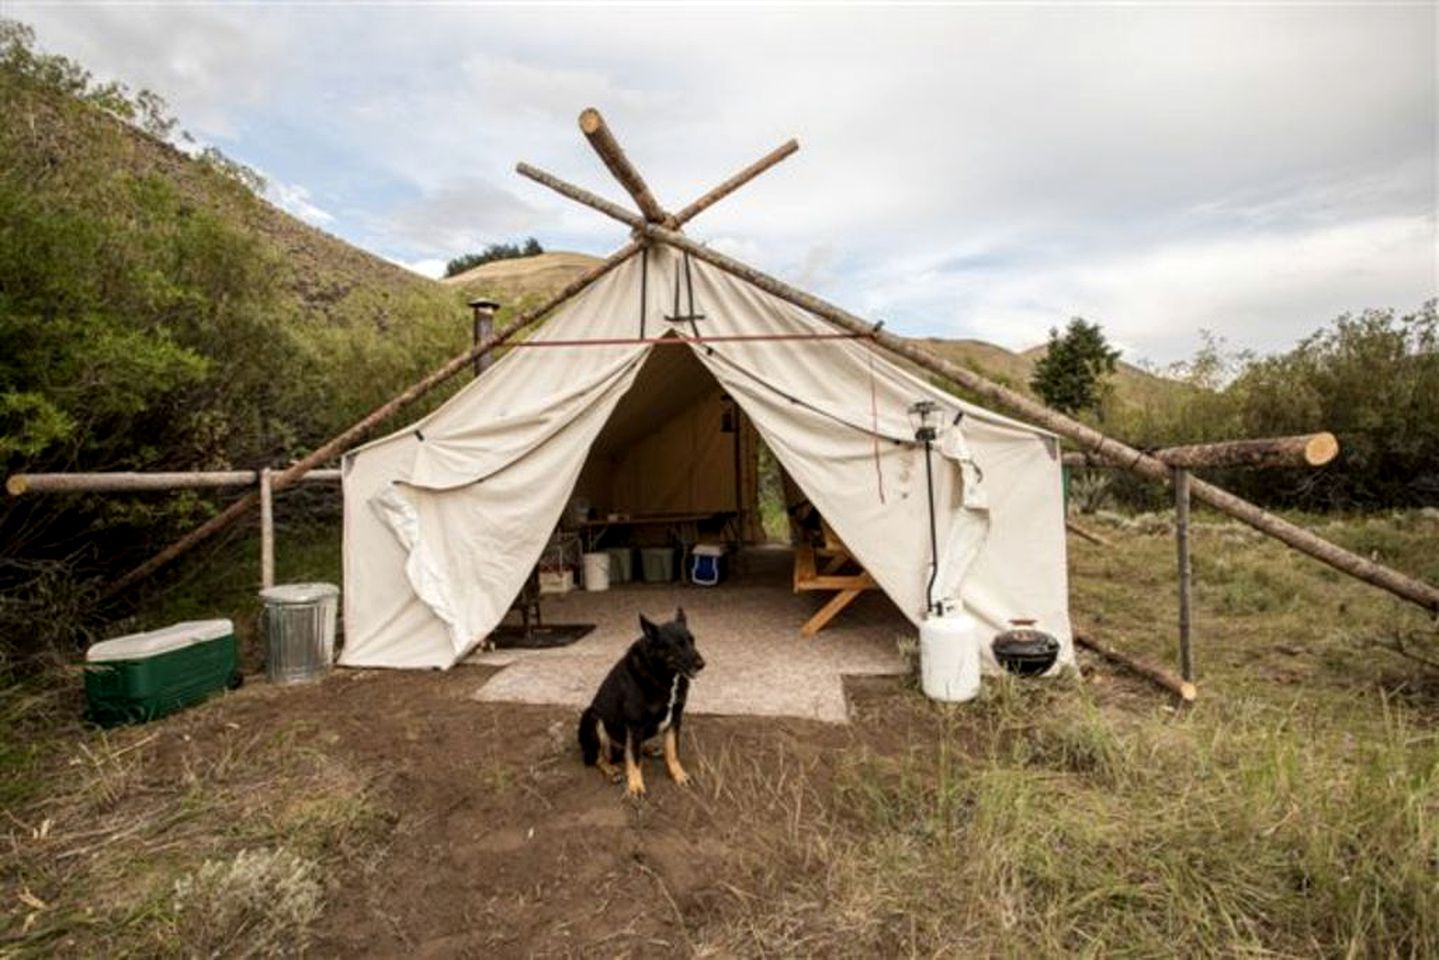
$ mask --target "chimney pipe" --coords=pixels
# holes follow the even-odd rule
[[[494,316],[500,305],[497,301],[481,298],[471,300],[468,304],[473,311],[472,345],[477,346],[482,340],[491,336],[494,329]],[[494,362],[494,356],[491,352],[474,359],[473,376],[477,377]]]

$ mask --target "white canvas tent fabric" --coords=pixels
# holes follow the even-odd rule
[[[902,369],[867,343],[851,339],[758,339],[677,346],[629,343],[512,350],[439,409],[412,426],[353,451],[344,460],[345,665],[447,668],[466,656],[503,618],[558,522],[594,441],[646,362],[664,363],[666,353],[690,350],[740,405],[786,470],[902,612],[917,624],[924,616],[931,552],[923,448],[915,444],[908,409],[920,398],[936,401],[941,425],[933,459],[937,533],[941,554],[934,596],[960,600],[994,632],[1013,618],[1031,618],[1062,640],[1061,662],[1071,662],[1060,463],[1055,437],[960,400]],[[549,319],[531,341],[634,340],[640,335],[641,291],[645,290],[646,335],[791,337],[836,332],[825,322],[701,261],[690,263],[695,311],[705,316],[694,324],[670,324],[675,276],[684,270],[679,253],[661,246],[648,251],[648,283],[642,285],[640,257],[631,258]]]

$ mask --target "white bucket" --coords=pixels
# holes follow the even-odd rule
[[[591,592],[608,590],[610,581],[610,558],[608,553],[601,552],[583,553],[584,585],[584,590]]]
[[[920,654],[922,689],[930,699],[945,702],[964,702],[973,699],[980,691],[981,677],[978,621],[960,608],[941,616],[929,616],[920,626]]]

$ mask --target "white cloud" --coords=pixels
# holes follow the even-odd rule
[[[421,259],[413,262],[394,261],[399,265],[421,275],[434,279],[444,278],[447,265],[447,261],[442,259]]]
[[[392,209],[384,224],[392,235],[406,242],[413,248],[431,254],[454,255],[510,238],[533,224],[536,209],[509,192],[479,178],[472,178],[450,184]]]
[[[315,226],[324,227],[333,222],[335,218],[332,214],[314,204],[309,191],[303,186],[296,184],[289,184],[271,177],[261,172],[266,184],[264,194],[269,201],[289,213]]]
[[[893,277],[866,281],[872,309],[901,317],[930,333],[963,333],[1022,350],[1045,340],[1048,329],[1078,315],[1102,323],[1111,338],[1127,345],[1128,359],[1171,360],[1188,355],[1198,343],[1198,330],[1211,330],[1238,344],[1266,351],[1288,349],[1296,339],[1342,312],[1380,305],[1412,309],[1434,293],[1433,217],[1388,217],[1288,231],[1253,232],[1242,236],[1175,240],[1146,249],[1071,255],[1009,264],[1002,259],[974,270],[950,270],[940,263],[910,274],[892,262],[875,269]]]
[[[1412,304],[1435,291],[1436,13],[1433,7],[1286,6],[628,7],[33,7],[11,0],[12,15],[35,22],[42,45],[77,56],[104,76],[122,76],[168,95],[186,126],[219,134],[228,150],[323,198],[327,229],[410,261],[438,259],[491,242],[536,234],[547,246],[605,251],[623,242],[625,229],[513,175],[520,158],[627,203],[574,127],[580,108],[598,105],[663,203],[674,209],[793,134],[803,150],[694,222],[691,235],[888,322],[891,328],[1030,344],[1074,312],[1089,315],[1160,362],[1188,354],[1202,325],[1225,331],[1240,346],[1284,345],[1346,308]]]

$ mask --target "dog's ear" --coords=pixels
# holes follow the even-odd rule
[[[684,626],[687,622],[685,613],[682,607],[677,607],[676,614],[673,621]]]
[[[641,613],[639,619],[640,625],[644,636],[652,638],[657,636],[658,630],[655,624],[650,621]]]

